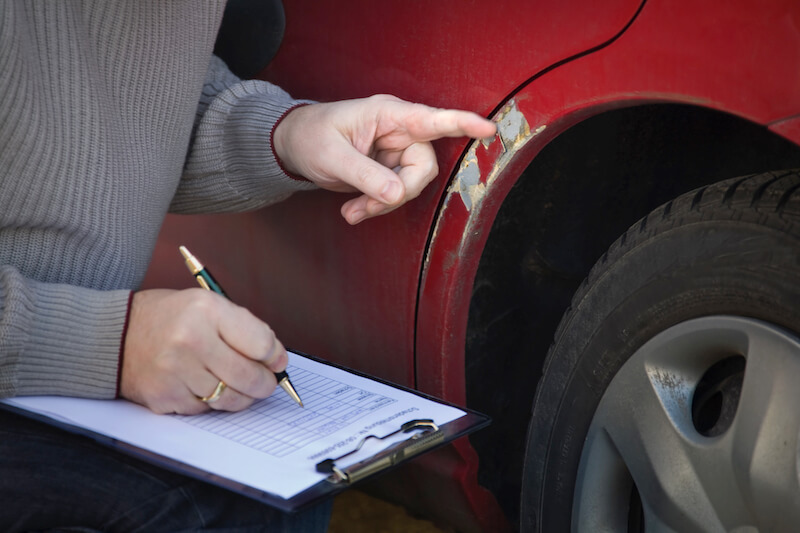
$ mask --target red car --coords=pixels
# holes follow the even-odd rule
[[[379,479],[376,491],[459,531],[786,531],[800,523],[798,460],[800,418],[800,184],[800,138],[800,3],[795,0],[636,0],[506,1],[284,0],[285,32],[273,60],[257,55],[251,74],[282,86],[298,98],[332,100],[386,93],[436,106],[470,109],[498,122],[494,140],[447,139],[435,142],[441,174],[417,199],[391,214],[350,227],[339,215],[342,195],[321,191],[298,194],[281,204],[248,215],[169,218],[164,228],[146,286],[190,287],[177,247],[185,243],[212,268],[231,296],[269,322],[286,345],[490,414],[492,426]],[[226,57],[230,63],[255,51],[246,45]]]

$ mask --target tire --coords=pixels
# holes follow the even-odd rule
[[[796,335],[800,328],[800,173],[790,170],[727,180],[690,192],[662,206],[630,228],[592,269],[559,325],[536,394],[525,454],[520,522],[522,531],[790,531],[800,524],[799,456],[800,404],[800,348]]]

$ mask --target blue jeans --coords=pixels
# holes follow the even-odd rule
[[[99,445],[88,438],[72,434],[0,409],[0,531],[150,532],[212,531],[217,532],[326,532],[331,509],[330,501],[302,513],[288,514],[215,486],[170,472]]]

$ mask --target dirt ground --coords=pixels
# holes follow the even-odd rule
[[[328,533],[452,533],[437,527],[430,521],[417,519],[409,515],[404,508],[376,498],[355,489],[343,492],[334,499],[333,510]]]

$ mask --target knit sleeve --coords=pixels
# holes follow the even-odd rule
[[[14,267],[4,266],[0,268],[0,397],[35,395],[57,395],[108,399],[116,396],[120,350],[129,306],[130,292],[125,290],[100,291],[59,284],[42,283],[26,279]]]
[[[294,192],[317,188],[309,182],[293,178],[284,172],[272,148],[271,137],[274,127],[285,114],[294,107],[311,102],[292,99],[289,94],[273,84],[257,80],[240,80],[230,72],[222,60],[213,56],[198,108],[194,132],[188,158],[181,181],[170,208],[174,213],[227,212],[251,210],[285,199]]]

